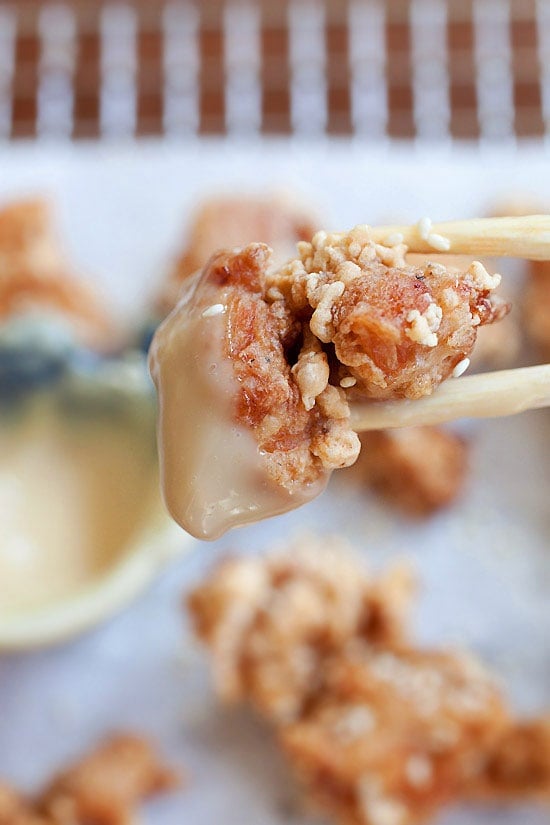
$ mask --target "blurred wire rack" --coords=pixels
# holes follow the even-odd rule
[[[497,140],[550,137],[550,0],[293,0],[250,0],[95,2],[43,2],[22,0],[0,3],[0,138],[118,138],[146,135],[181,137],[210,134],[355,135],[368,139],[403,138],[446,140],[457,138]]]

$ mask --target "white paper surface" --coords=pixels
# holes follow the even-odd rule
[[[458,643],[472,647],[502,676],[517,709],[528,713],[550,706],[550,511],[547,504],[550,475],[550,417],[543,411],[514,419],[483,422],[474,426],[473,475],[465,497],[457,507],[427,523],[409,523],[355,489],[343,475],[335,478],[323,498],[292,514],[229,535],[214,544],[196,545],[192,555],[179,560],[140,600],[108,624],[62,648],[0,657],[0,775],[30,789],[109,730],[129,728],[154,735],[173,762],[183,765],[190,776],[187,789],[150,806],[144,820],[159,825],[275,825],[307,821],[295,811],[293,786],[265,730],[241,713],[220,711],[210,690],[205,660],[188,634],[181,609],[181,594],[226,549],[257,551],[301,528],[342,532],[361,547],[377,568],[397,554],[408,554],[416,563],[422,585],[416,617],[419,638],[429,643]],[[95,275],[120,308],[136,313],[180,241],[187,212],[201,195],[222,190],[291,189],[313,199],[328,227],[341,228],[360,222],[415,220],[425,214],[436,220],[481,214],[499,197],[520,192],[548,198],[549,157],[533,147],[486,152],[470,149],[434,153],[403,147],[371,152],[343,143],[326,143],[316,148],[280,143],[235,147],[213,142],[179,147],[153,143],[124,147],[11,148],[0,151],[0,199],[38,191],[52,194],[59,206],[61,228],[77,264]],[[441,820],[448,825],[503,823],[543,825],[549,814],[533,809],[495,811],[452,811]]]

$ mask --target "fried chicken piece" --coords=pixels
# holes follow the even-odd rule
[[[529,275],[525,289],[523,308],[524,325],[528,336],[545,360],[550,360],[550,263],[545,261],[532,261],[529,265]]]
[[[385,247],[372,242],[368,226],[360,226],[345,234],[316,233],[311,243],[298,243],[300,258],[268,276],[269,294],[279,293],[294,313],[308,316],[311,331],[323,344],[333,344],[340,374],[356,378],[353,394],[373,398],[417,398],[431,393],[473,349],[478,327],[500,319],[510,310],[508,304],[491,295],[500,282],[500,275],[490,275],[481,263],[474,261],[465,272],[430,262],[419,266],[408,266],[405,260],[406,246]]]
[[[264,715],[277,722],[293,720],[323,685],[323,662],[351,639],[366,639],[371,645],[383,647],[404,640],[406,615],[413,588],[411,572],[402,565],[393,567],[383,576],[375,578],[351,555],[345,542],[335,539],[323,542],[310,538],[299,540],[283,553],[264,558],[229,558],[222,562],[207,581],[189,595],[188,605],[197,634],[211,650],[215,683],[222,698],[230,702],[248,700]]]
[[[428,516],[452,504],[462,491],[468,473],[468,444],[463,438],[445,429],[433,426],[370,432],[361,437],[362,447],[357,469],[365,483],[396,507],[411,515]]]
[[[188,603],[196,631],[211,652],[216,685],[223,700],[246,700],[274,725],[275,734],[313,802],[340,825],[418,825],[437,813],[443,806],[467,800],[497,801],[515,799],[550,800],[550,724],[547,719],[526,722],[516,721],[493,678],[470,654],[414,646],[407,634],[407,614],[411,592],[410,577],[401,570],[373,580],[338,540],[305,544],[294,543],[285,553],[223,561],[207,581],[190,595]]]
[[[0,785],[0,825],[127,825],[135,807],[148,797],[175,787],[177,782],[176,774],[161,763],[149,743],[137,736],[121,733],[108,739],[89,755],[58,775],[34,800],[23,800],[6,787]]]
[[[472,351],[478,326],[501,318],[509,308],[490,295],[500,280],[475,261],[465,273],[430,264],[422,268],[407,267],[403,258],[405,247],[384,247],[371,241],[368,227],[357,227],[346,235],[316,234],[312,242],[299,244],[300,258],[273,272],[269,247],[254,243],[237,252],[218,252],[188,288],[177,307],[156,332],[150,352],[151,371],[160,396],[164,491],[169,511],[186,530],[201,538],[214,538],[230,527],[289,510],[320,494],[333,470],[352,465],[359,454],[360,441],[351,428],[348,398],[344,389],[363,397],[418,397],[429,393]],[[204,408],[213,407],[224,411],[209,423]],[[236,479],[235,467],[246,462],[247,469]],[[211,467],[216,467],[214,491],[211,476]],[[235,438],[235,428],[242,428],[240,441]],[[266,494],[258,501],[258,489]]]
[[[85,342],[100,345],[112,331],[111,320],[95,291],[89,284],[72,276],[52,229],[50,212],[47,204],[41,201],[16,202],[0,211],[0,321],[10,316],[25,313],[31,310],[54,312],[70,323],[78,334]]]
[[[213,253],[220,249],[233,249],[254,242],[266,243],[274,250],[277,262],[281,262],[293,256],[297,242],[311,237],[315,230],[314,219],[309,211],[293,202],[282,198],[238,197],[216,197],[200,205],[193,218],[185,248],[178,258],[172,271],[157,300],[157,307],[164,316],[175,305],[182,285],[187,278],[205,265]]]
[[[348,645],[343,654],[327,662],[327,688],[298,721],[280,729],[280,742],[313,801],[337,822],[349,825],[407,825],[426,821],[442,807],[459,799],[463,785],[479,772],[484,753],[491,750],[510,722],[508,710],[490,677],[469,657],[441,652],[410,649],[374,650],[366,646]]]
[[[0,825],[50,825],[49,821],[42,817],[34,811],[32,805],[24,799],[12,789],[6,785],[0,783]]]

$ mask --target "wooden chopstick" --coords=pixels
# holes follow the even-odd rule
[[[518,217],[504,217],[464,220],[430,224],[426,219],[414,225],[402,225],[371,227],[372,238],[378,243],[393,242],[401,235],[410,252],[463,254],[475,257],[487,256],[494,257],[517,257],[532,260],[550,260],[550,215],[533,215]]]
[[[354,402],[351,406],[351,419],[353,428],[358,432],[390,428],[437,424],[468,417],[485,418],[507,416],[534,409],[550,406],[550,364],[493,372],[449,380],[435,391],[433,395],[416,400]]]

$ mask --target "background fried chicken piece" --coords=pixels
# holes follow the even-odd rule
[[[462,491],[468,473],[468,446],[465,440],[452,432],[436,426],[420,427],[371,432],[361,437],[362,447],[357,464],[357,470],[362,480],[393,505],[411,515],[428,516],[454,502]]]
[[[175,774],[163,765],[149,743],[136,735],[120,734],[109,739],[95,751],[55,778],[39,798],[38,808],[55,821],[73,821],[89,825],[126,825],[131,809],[150,796],[174,787],[177,783]]]
[[[129,734],[119,734],[108,739],[90,754],[56,776],[46,788],[33,800],[24,800],[5,786],[0,786],[0,825],[128,825],[134,808],[150,796],[171,789],[178,784],[176,774],[162,763],[149,743],[140,737]]]
[[[326,664],[328,672],[326,690],[298,721],[280,730],[279,737],[284,749],[312,799],[340,823],[363,825],[407,825],[425,821],[441,807],[458,799],[465,779],[477,774],[483,753],[490,749],[508,724],[508,711],[498,691],[487,674],[470,657],[413,649],[375,650],[355,645]]]
[[[49,207],[46,203],[39,200],[15,203],[0,210],[0,321],[12,315],[25,313],[30,310],[55,312],[67,320],[85,342],[98,346],[105,343],[113,332],[112,323],[108,313],[93,288],[86,282],[73,276],[59,246],[53,229]]]
[[[379,578],[373,578],[355,558],[349,556],[349,549],[343,541],[332,539],[322,542],[310,538],[299,540],[285,552],[266,558],[230,558],[222,562],[205,582],[189,595],[188,605],[197,634],[210,649],[215,682],[220,694],[225,701],[249,701],[268,718],[279,721],[295,718],[312,695],[322,688],[324,660],[351,639],[366,639],[370,644],[383,646],[405,637],[405,619],[413,588],[412,578],[408,568],[398,565]]]
[[[232,196],[214,198],[202,204],[194,214],[185,248],[178,258],[172,271],[157,300],[158,309],[165,315],[175,304],[182,284],[187,278],[205,265],[213,253],[221,249],[234,249],[255,242],[264,242],[274,249],[277,264],[295,255],[295,243],[310,238],[315,230],[315,219],[309,211],[284,198],[238,197]]]
[[[32,805],[8,786],[0,783],[0,825],[51,825],[48,821],[33,810]]]
[[[312,801],[340,825],[415,825],[426,821],[446,805],[473,799],[491,801],[550,800],[550,723],[547,719],[522,722],[514,718],[496,682],[473,657],[465,653],[417,648],[407,638],[407,611],[411,590],[410,578],[401,571],[372,580],[339,541],[318,541],[301,549],[298,541],[281,555],[225,560],[189,598],[189,606],[197,633],[211,651],[217,687],[223,699],[248,701],[275,726],[275,734]]]

